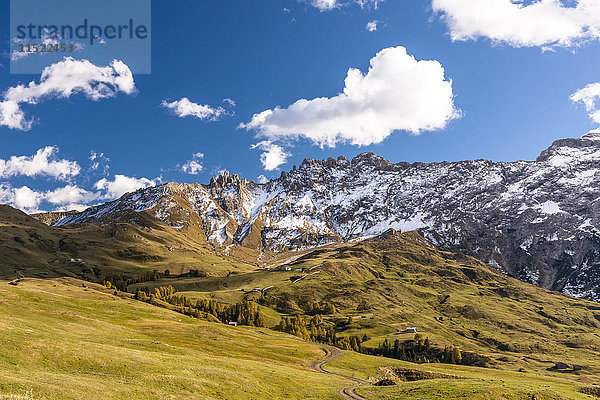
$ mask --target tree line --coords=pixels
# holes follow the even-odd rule
[[[461,350],[457,347],[451,346],[445,346],[443,350],[440,348],[432,346],[431,341],[427,338],[423,338],[422,334],[417,333],[413,339],[401,342],[397,338],[393,343],[387,339],[380,343],[377,348],[364,348],[363,353],[391,358],[418,363],[438,362],[452,364],[460,364],[463,358]]]
[[[350,336],[338,337],[335,328],[324,324],[323,317],[320,313],[309,318],[307,323],[301,315],[297,315],[290,317],[283,317],[276,329],[280,331],[288,333],[309,341],[323,343],[335,346],[342,349],[360,352],[363,342],[369,339],[366,335],[362,337],[354,335]]]
[[[160,300],[175,306],[180,313],[198,318],[203,317],[213,316],[224,323],[236,322],[236,324],[260,327],[266,327],[266,322],[258,304],[254,301],[245,301],[238,303],[225,305],[220,303],[213,299],[198,299],[195,302],[182,294],[178,294],[176,290],[172,285],[156,287],[152,291],[146,288],[136,290],[134,298],[138,300],[151,303],[155,300]]]
[[[393,341],[386,339],[376,347],[367,347],[362,344],[370,339],[367,335],[337,336],[336,326],[328,326],[324,323],[322,315],[317,314],[307,318],[300,315],[296,315],[289,317],[283,317],[275,329],[297,336],[305,340],[332,345],[345,350],[352,350],[360,353],[391,358],[418,363],[424,363],[437,362],[441,363],[471,365],[483,367],[488,367],[489,358],[470,352],[463,352],[456,346],[435,347],[429,339],[418,332],[412,340],[401,341],[397,339]],[[352,322],[352,316],[341,325],[349,326]]]
[[[132,277],[124,273],[119,274],[115,273],[109,274],[105,276],[103,282],[106,287],[108,282],[115,288],[121,291],[126,291],[127,286],[138,283],[149,282],[155,282],[161,279],[165,278],[169,278],[171,275],[168,269],[163,272],[155,271],[147,271],[142,274],[136,277]]]
[[[125,291],[129,285],[147,282],[156,282],[162,279],[189,277],[206,277],[206,273],[202,271],[193,269],[188,271],[189,272],[179,275],[172,275],[169,269],[164,270],[166,271],[147,271],[140,275],[135,277],[132,277],[126,273],[116,273],[108,274],[103,278],[103,283],[110,282],[113,287],[121,291]]]

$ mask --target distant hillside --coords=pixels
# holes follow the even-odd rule
[[[32,217],[42,222],[47,225],[52,225],[63,218],[72,216],[78,214],[78,211],[62,211],[58,212],[54,212],[42,213],[31,214]]]
[[[415,327],[439,347],[454,346],[489,357],[488,367],[517,370],[549,368],[559,361],[582,365],[586,373],[600,373],[600,306],[596,303],[576,299],[512,279],[470,256],[437,250],[417,232],[401,233],[389,231],[379,237],[356,243],[329,246],[318,249],[277,268],[222,277],[164,279],[157,282],[138,283],[129,287],[129,292],[144,287],[173,286],[187,297],[213,299],[229,303],[252,298],[284,315],[313,315],[315,304],[334,304],[335,312],[324,312],[325,326],[336,326],[337,335],[367,335],[370,339],[363,345],[376,348],[383,340],[410,340],[415,333],[404,333],[407,327]],[[275,325],[280,321],[273,317],[270,324]],[[352,317],[352,323],[346,324],[347,318]]]
[[[201,237],[183,235],[160,221],[152,218],[144,220],[143,214],[133,214],[135,224],[115,221],[101,226],[90,224],[74,227],[51,227],[11,207],[0,205],[0,278],[12,278],[20,276],[35,277],[48,277],[73,276],[94,281],[101,281],[106,275],[116,273],[126,273],[133,277],[140,276],[147,272],[170,270],[174,275],[196,270],[218,275],[233,271],[246,271],[255,269],[258,262],[256,253],[250,254],[232,251],[226,255],[216,250],[214,246]]]

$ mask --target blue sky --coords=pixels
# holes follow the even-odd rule
[[[93,101],[80,93],[64,98],[45,97],[35,104],[21,104],[22,111],[35,122],[25,131],[0,125],[0,160],[8,160],[13,156],[31,156],[47,146],[56,146],[49,160],[78,163],[79,171],[64,178],[49,172],[3,174],[0,163],[0,200],[30,211],[66,208],[107,200],[123,191],[111,185],[117,175],[151,181],[206,182],[223,168],[254,180],[261,175],[272,179],[308,157],[319,159],[343,155],[349,158],[370,150],[392,161],[450,161],[481,158],[501,160],[533,159],[557,138],[578,137],[597,126],[589,117],[583,104],[570,101],[570,96],[587,85],[600,81],[600,44],[596,35],[590,32],[566,40],[494,31],[471,34],[449,20],[453,7],[467,7],[470,0],[448,0],[443,13],[444,0],[439,0],[434,13],[431,1],[388,0],[360,5],[348,0],[331,9],[319,4],[294,0],[208,1],[183,0],[176,2],[152,1],[152,74],[134,74],[136,93],[117,91],[114,96]],[[285,109],[299,99],[330,98],[342,92],[349,67],[367,73],[370,61],[382,50],[400,46],[417,60],[437,60],[451,84],[453,108],[461,113],[431,131],[425,129],[417,135],[401,129],[386,136],[380,143],[358,145],[338,140],[322,147],[304,134],[291,133],[283,137],[274,134],[257,138],[261,131],[239,128],[252,120],[253,115],[279,106]],[[10,75],[9,70],[9,2],[1,2],[0,7],[2,50],[0,91],[31,81],[39,82],[40,75]],[[218,118],[181,117],[162,103],[173,103],[183,98],[222,111]],[[67,186],[81,191],[63,200],[14,201],[14,189],[26,187],[39,194]],[[288,154],[287,162],[268,172],[261,162],[262,149],[251,147],[267,140]],[[600,21],[581,20],[588,32],[600,26]],[[370,21],[378,21],[376,32],[365,28]],[[90,161],[91,151],[104,155]],[[191,175],[190,161],[197,162]],[[564,6],[577,7],[576,1]],[[233,106],[222,99],[233,99]],[[102,166],[92,168],[100,159]]]

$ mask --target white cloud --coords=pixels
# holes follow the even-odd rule
[[[355,0],[356,3],[362,8],[369,8],[378,9],[380,3],[383,3],[384,0]]]
[[[71,185],[67,185],[67,186],[46,192],[44,196],[44,199],[49,202],[56,205],[61,205],[83,203],[88,203],[100,197],[98,193],[89,192],[77,186]]]
[[[336,0],[312,0],[312,5],[322,11],[328,11],[333,9],[339,6],[339,2]]]
[[[89,159],[91,163],[89,170],[92,171],[96,171],[101,170],[104,175],[107,175],[110,168],[110,159],[105,154],[101,152],[99,153],[92,150],[90,153]]]
[[[591,119],[595,122],[600,124],[600,109],[598,109],[598,104],[600,101],[600,82],[587,85],[585,88],[581,89],[575,93],[570,97],[571,101],[583,103]]]
[[[367,31],[372,32],[377,31],[379,22],[379,21],[374,20],[376,21],[371,21],[367,23],[366,28]]]
[[[253,149],[257,148],[263,151],[260,158],[263,166],[265,170],[270,171],[276,170],[279,166],[287,162],[287,158],[291,155],[285,151],[280,145],[275,144],[271,141],[262,141],[250,147]]]
[[[358,4],[362,8],[372,8],[377,9],[379,4],[384,0],[309,0],[310,4],[322,12],[326,11],[330,11],[337,8],[351,4]]]
[[[193,154],[192,159],[188,161],[181,167],[182,171],[191,175],[196,175],[200,173],[203,169],[203,165],[202,165],[201,161],[204,157],[204,153],[197,153]]]
[[[53,211],[57,212],[76,211],[81,212],[91,207],[91,205],[72,203],[73,204],[68,204],[58,207],[56,207]]]
[[[229,98],[225,98],[224,100],[223,98],[223,102],[227,103],[230,107],[235,107],[237,105],[235,101],[235,100]]]
[[[435,12],[441,13],[450,30],[452,40],[473,40],[483,37],[488,38],[495,42],[505,43],[515,47],[528,47],[537,46],[544,47],[556,45],[566,47],[580,44],[586,41],[600,39],[600,2],[596,0],[572,0],[573,6],[568,6],[557,0],[533,0],[524,5],[522,1],[512,0],[432,0],[432,7]]]
[[[43,191],[36,190],[27,186],[23,186],[18,188],[12,187],[10,183],[5,182],[0,184],[0,203],[5,203],[29,213],[40,212],[40,205],[45,202],[53,206],[54,211],[76,210],[80,211],[89,207],[91,202],[98,200],[112,200],[117,198],[128,192],[132,192],[139,189],[156,185],[160,179],[152,180],[144,178],[139,179],[122,175],[116,175],[114,180],[110,181],[104,178],[97,182],[94,186],[95,191],[89,191],[78,186],[71,184],[51,190]]]
[[[13,189],[13,195],[12,202],[17,208],[21,209],[32,210],[37,208],[43,199],[43,194],[35,191],[26,186],[22,186],[24,187]]]
[[[48,146],[37,151],[35,155],[31,156],[11,156],[8,160],[0,159],[0,178],[6,178],[20,175],[29,177],[42,176],[46,176],[61,180],[65,180],[70,177],[80,174],[80,167],[77,162],[57,158],[58,147],[52,146]]]
[[[0,182],[0,203],[5,203],[29,213],[40,211],[40,204],[51,205],[56,210],[83,210],[96,200],[111,200],[119,197],[125,193],[155,185],[160,182],[160,177],[153,180],[145,178],[135,178],[117,174],[112,180],[102,179],[96,182],[92,190],[87,190],[73,183],[49,190],[40,190],[27,186],[15,187],[9,182]],[[6,160],[0,158],[0,179],[21,176],[33,177],[44,176],[71,182],[72,178],[80,174],[81,168],[77,162],[57,158],[58,147],[48,146],[37,151],[35,155],[29,156],[13,156]],[[93,163],[88,172],[98,170],[108,159],[101,153],[92,152],[89,158]],[[204,156],[201,152],[192,155],[198,159]],[[106,166],[103,173],[107,173]],[[85,181],[91,176],[87,175]]]
[[[105,190],[105,195],[101,198],[108,199],[115,199],[120,197],[126,193],[133,192],[139,189],[154,186],[158,183],[158,179],[152,180],[145,178],[137,178],[120,175],[115,175],[114,180],[110,181],[104,178],[95,183],[94,188],[98,190]]]
[[[99,67],[86,60],[76,60],[67,56],[64,60],[46,67],[42,72],[39,83],[31,82],[27,85],[19,85],[10,88],[4,92],[2,101],[0,101],[0,126],[6,126],[11,129],[29,130],[33,124],[33,120],[27,120],[19,105],[23,104],[35,104],[51,98],[66,98],[79,93],[94,101],[115,96],[119,91],[130,95],[136,91],[132,73],[126,64],[121,61],[113,60],[107,67]]]
[[[20,108],[19,103],[12,101],[0,101],[0,127],[5,126],[11,129],[15,129],[22,130],[26,131],[30,129],[33,124],[33,120],[26,120],[24,112]]]
[[[186,97],[182,98],[182,99],[171,102],[164,100],[163,99],[162,106],[167,108],[173,111],[175,115],[181,118],[191,116],[202,120],[215,121],[227,114],[226,110],[222,107],[213,107],[209,105],[203,105],[192,102]],[[232,106],[236,103],[227,98],[226,101]],[[230,101],[234,104],[228,102]]]
[[[14,188],[9,184],[5,183],[0,184],[0,202],[9,204],[17,208],[30,213],[39,211],[39,207],[42,202],[46,201],[54,205],[67,206],[61,209],[80,209],[88,207],[79,203],[86,203],[94,200],[99,197],[99,193],[92,193],[76,186],[70,185],[53,190],[45,191],[38,191],[25,186]]]
[[[268,180],[264,175],[259,175],[257,178],[257,182],[260,184],[265,184],[269,181]]]
[[[370,62],[370,69],[366,75],[357,69],[352,68],[348,71],[343,92],[331,98],[323,97],[310,100],[302,99],[286,108],[277,107],[254,115],[249,123],[240,125],[240,128],[256,130],[259,136],[272,140],[306,138],[321,146],[327,145],[333,147],[339,142],[363,146],[383,142],[393,131],[402,130],[417,134],[423,131],[434,130],[444,128],[450,120],[456,118],[461,114],[454,107],[454,98],[451,81],[445,79],[443,66],[437,61],[417,61],[413,56],[408,55],[404,47],[382,49]]]
[[[10,205],[18,209],[20,209],[26,212],[32,212],[37,211],[37,208],[43,199],[43,195],[30,189],[29,187],[25,186],[18,188],[13,188],[8,184],[0,183],[0,203]]]
[[[195,160],[189,160],[189,161],[185,163],[182,167],[182,171],[191,175],[196,175],[200,173],[203,169],[203,165],[197,161]]]

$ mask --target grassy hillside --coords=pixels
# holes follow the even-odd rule
[[[452,400],[456,399],[467,400],[557,400],[596,399],[600,396],[599,387],[591,383],[593,379],[579,379],[563,374],[546,374],[542,371],[522,372],[441,364],[415,364],[376,357],[369,357],[351,352],[346,352],[327,366],[329,371],[338,372],[354,371],[356,377],[366,379],[375,376],[379,379],[386,378],[395,380],[398,384],[390,386],[368,386],[358,389],[357,393],[370,400],[415,399],[440,400]],[[597,396],[581,392],[596,392]]]
[[[259,334],[247,329],[206,322],[133,300],[121,298],[98,285],[88,284],[85,289],[80,281],[62,277],[56,280],[23,279],[17,286],[0,283],[0,395],[31,393],[33,398],[62,399],[127,399],[306,398],[335,398],[335,388],[346,383],[343,379],[310,371],[307,365],[324,354],[318,346],[287,339],[279,339]]]
[[[308,366],[325,355],[320,346],[277,332],[203,321],[132,299],[129,295],[74,278],[100,282],[108,273],[134,278],[154,270],[171,270],[171,277],[128,285],[127,291],[171,285],[189,299],[212,299],[226,305],[252,299],[258,302],[268,327],[275,328],[284,316],[301,315],[307,322],[317,303],[324,305],[322,327],[335,332],[338,338],[361,337],[363,349],[376,349],[386,341],[414,346],[414,333],[406,333],[406,327],[416,327],[433,351],[456,348],[485,368],[448,364],[409,362],[346,351],[323,368],[374,383],[388,383],[392,386],[363,386],[355,391],[368,399],[414,398],[435,399],[565,399],[600,398],[600,304],[575,299],[517,281],[470,257],[436,250],[416,232],[400,233],[392,231],[374,239],[324,247],[300,253],[267,254],[237,246],[218,249],[188,232],[180,232],[141,213],[137,222],[52,228],[12,208],[0,206],[0,278],[13,279],[16,275],[43,279],[22,279],[15,285],[0,280],[0,399],[21,396],[28,399],[93,398],[203,398],[336,398],[337,389],[352,383],[342,377],[314,372]],[[552,370],[556,362],[582,366],[582,370]],[[200,270],[199,276],[181,275],[191,270]]]
[[[172,274],[180,274],[193,269],[216,275],[224,275],[232,271],[250,271],[256,268],[256,254],[246,254],[250,250],[242,249],[231,255],[225,254],[224,250],[215,248],[200,237],[180,232],[142,213],[136,215],[138,224],[122,223],[113,223],[101,226],[89,224],[81,226],[60,228],[50,227],[20,211],[7,206],[0,205],[0,278],[10,279],[22,275],[28,277],[45,277],[74,276],[100,282],[105,275],[113,273],[126,273],[132,276],[138,276],[148,271],[169,269]]]
[[[293,271],[260,271],[226,277],[215,277],[200,279],[166,280],[152,284],[157,286],[171,284],[191,298],[213,298],[223,302],[233,302],[253,297],[282,314],[307,314],[310,302],[329,301],[338,309],[335,314],[324,316],[327,323],[336,324],[339,335],[366,335],[371,339],[363,345],[375,347],[384,340],[410,340],[415,334],[403,333],[407,327],[415,326],[438,347],[450,345],[488,357],[490,367],[531,372],[552,367],[556,361],[578,364],[585,370],[580,375],[600,372],[600,306],[596,303],[578,300],[533,286],[508,277],[472,258],[436,250],[416,233],[391,233],[383,237],[367,241],[318,249],[289,264]],[[349,315],[354,318],[351,324],[344,323]],[[267,291],[252,291],[257,288],[262,289],[271,286]],[[148,285],[133,285],[130,290]]]
[[[39,399],[330,399],[338,398],[337,389],[353,383],[335,375],[319,373],[308,368],[309,364],[326,356],[318,345],[307,343],[279,333],[244,327],[233,327],[191,318],[119,295],[101,286],[67,278],[53,279],[23,279],[16,285],[0,282],[0,398]],[[359,388],[356,393],[369,399],[590,399],[579,390],[593,388],[594,377],[589,374],[570,375],[534,370],[526,373],[441,364],[416,364],[344,351],[342,356],[324,365],[325,370],[377,383],[385,379],[394,379],[398,385],[385,387],[371,385]],[[408,377],[416,381],[403,382]]]

